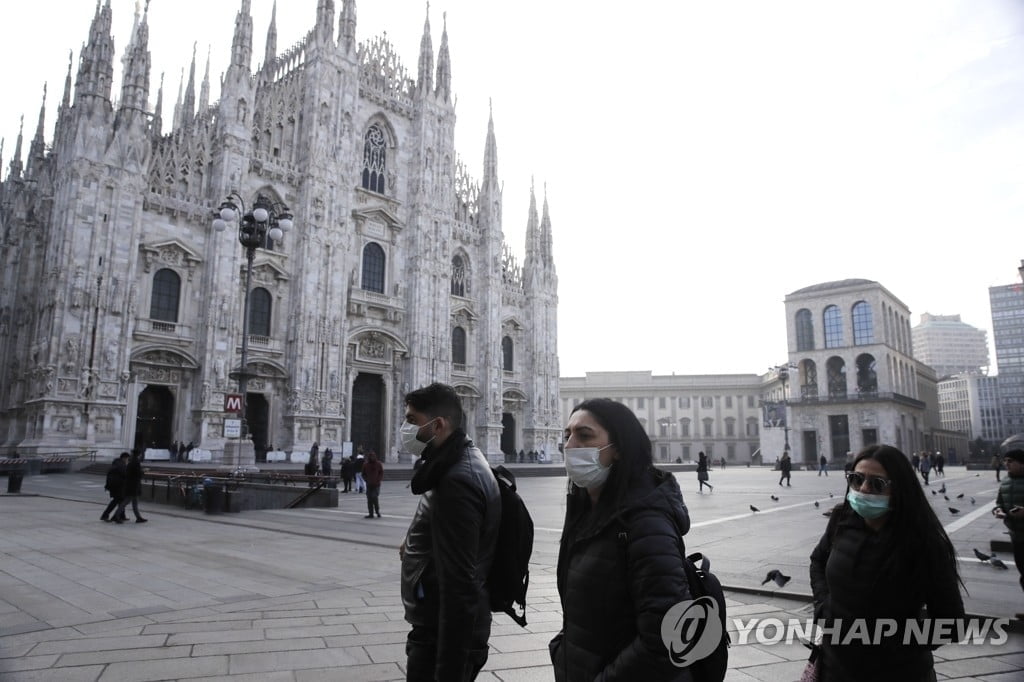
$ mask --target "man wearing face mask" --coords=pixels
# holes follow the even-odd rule
[[[435,383],[405,395],[405,421],[400,430],[403,450],[420,456],[410,486],[413,493],[422,496],[399,552],[402,561],[401,589],[406,619],[412,627],[407,639],[407,681],[431,680],[458,681],[475,679],[486,661],[491,619],[489,597],[485,583],[494,555],[501,514],[501,500],[498,485],[486,459],[462,429],[463,417],[461,402],[451,386]]]

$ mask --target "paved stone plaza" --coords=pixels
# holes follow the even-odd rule
[[[97,519],[106,501],[102,477],[68,474],[25,478],[22,496],[0,496],[5,531],[0,538],[0,677],[5,680],[315,680],[403,680],[405,624],[398,595],[398,547],[417,500],[402,482],[385,482],[381,497],[383,519],[366,519],[363,495],[343,494],[338,508],[214,515],[173,507],[143,505],[150,524],[106,524]],[[808,618],[807,556],[824,527],[823,511],[843,494],[842,476],[795,472],[791,489],[779,489],[775,472],[763,469],[732,468],[712,471],[713,494],[697,495],[694,473],[679,474],[694,527],[686,538],[689,551],[706,551],[723,582],[738,589],[729,592],[729,618]],[[561,622],[553,569],[563,511],[564,477],[520,478],[520,489],[537,523],[526,630],[497,615],[491,640],[492,652],[481,680],[552,680],[545,646]],[[962,511],[953,516],[941,495],[931,496],[963,560],[959,566],[969,593],[965,600],[969,612],[1008,617],[1024,608],[1014,569],[1000,571],[973,559],[972,547],[988,552],[989,540],[1003,538],[1001,525],[987,514],[996,485],[993,476],[951,468],[946,475],[947,494]],[[1024,635],[1014,633],[1005,645],[951,646],[937,650],[939,679],[1017,681],[1024,677]],[[732,647],[729,680],[796,680],[808,653],[800,644],[747,644]],[[792,576],[785,595],[740,591],[757,587],[770,567]]]

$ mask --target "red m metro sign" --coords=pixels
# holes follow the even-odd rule
[[[242,396],[239,394],[225,394],[224,399],[224,412],[240,414],[242,410]]]

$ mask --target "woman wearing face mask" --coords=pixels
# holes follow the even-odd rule
[[[557,583],[563,609],[563,627],[549,647],[557,681],[630,680],[692,680],[689,670],[673,666],[661,632],[663,616],[674,604],[691,598],[683,566],[685,552],[681,536],[689,530],[689,519],[676,478],[652,467],[651,444],[641,424],[626,406],[607,399],[590,399],[575,407],[565,430],[565,461],[570,484],[557,568]]]
[[[847,475],[848,489],[845,501],[833,510],[827,529],[811,555],[810,574],[816,617],[832,623],[842,619],[838,634],[825,636],[818,651],[819,681],[897,680],[911,682],[935,679],[932,651],[940,641],[918,643],[907,635],[907,623],[926,616],[927,620],[964,618],[964,610],[960,593],[955,550],[924,494],[907,457],[895,447],[874,444],[859,453]],[[847,638],[858,621],[867,628],[867,635]],[[880,638],[875,634],[889,629],[888,621],[895,623],[895,632]]]

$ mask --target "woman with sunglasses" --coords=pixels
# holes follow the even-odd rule
[[[916,681],[935,680],[932,646],[906,641],[907,623],[923,617],[926,608],[928,620],[964,618],[964,609],[960,594],[955,549],[925,496],[907,457],[899,450],[889,445],[873,445],[859,452],[847,477],[848,487],[845,501],[833,510],[826,531],[811,554],[810,574],[816,617],[833,624],[841,620],[837,634],[824,636],[819,652],[819,680],[837,681],[884,680]],[[896,632],[877,638],[876,633],[887,628],[878,626],[880,619],[890,619],[896,623]],[[846,638],[858,627],[866,627],[866,636]]]

